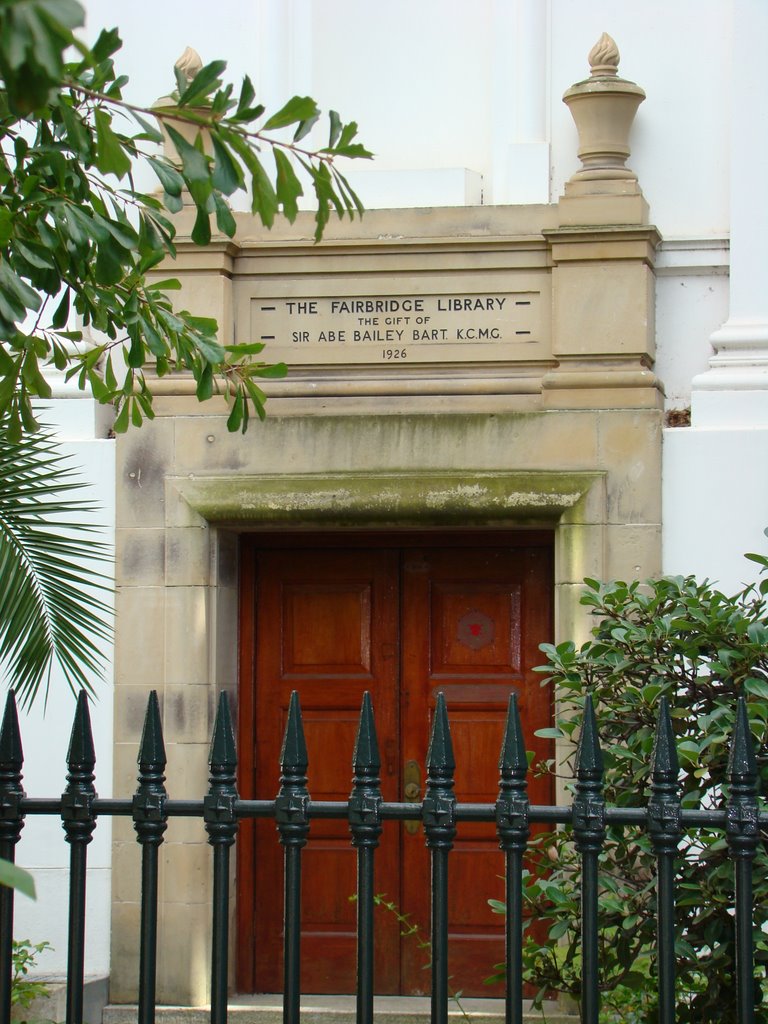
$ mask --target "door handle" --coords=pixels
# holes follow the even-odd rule
[[[416,803],[420,802],[421,792],[421,770],[418,761],[414,760],[409,760],[405,762],[404,771],[404,798],[407,803]],[[419,820],[407,820],[404,822],[405,830],[410,834],[417,834],[419,831]]]

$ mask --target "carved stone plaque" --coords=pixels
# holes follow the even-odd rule
[[[271,361],[282,360],[290,365],[339,363],[398,364],[443,362],[514,361],[536,360],[546,356],[542,325],[542,295],[536,288],[517,291],[455,291],[448,293],[381,293],[313,295],[309,292],[289,296],[251,295],[245,324],[250,330],[249,341],[265,341]],[[242,328],[238,332],[238,340],[244,340]]]

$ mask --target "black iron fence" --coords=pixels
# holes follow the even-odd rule
[[[132,799],[99,799],[94,788],[95,756],[86,696],[79,698],[69,751],[65,794],[55,799],[26,798],[22,786],[22,745],[13,694],[8,698],[0,734],[0,856],[12,862],[26,815],[59,815],[71,850],[66,1024],[81,1024],[83,1007],[86,853],[99,815],[131,816],[142,852],[142,874],[138,1022],[154,1022],[157,945],[158,851],[170,816],[202,817],[213,852],[211,1022],[225,1024],[227,1001],[230,854],[241,818],[274,817],[285,855],[284,952],[284,1024],[300,1024],[301,857],[313,818],[348,819],[352,844],[357,850],[357,1022],[372,1024],[374,981],[374,858],[385,820],[421,819],[431,858],[431,1018],[434,1024],[446,1024],[448,1011],[448,894],[450,854],[460,822],[494,820],[505,859],[506,891],[506,1024],[521,1024],[523,1017],[522,935],[523,931],[522,876],[530,823],[570,826],[581,861],[582,1022],[597,1024],[599,1011],[598,956],[598,861],[609,825],[632,825],[648,829],[657,860],[657,978],[660,1024],[672,1024],[675,1018],[675,860],[682,837],[695,828],[724,830],[735,870],[734,933],[738,1022],[755,1022],[752,864],[768,814],[759,813],[756,764],[745,701],[739,703],[728,768],[728,800],[723,810],[683,810],[679,798],[677,757],[669,712],[662,700],[651,768],[651,796],[646,808],[609,807],[604,800],[602,758],[591,701],[588,697],[578,750],[574,797],[571,806],[530,806],[526,791],[527,757],[515,697],[511,698],[499,763],[499,793],[495,804],[458,803],[453,791],[455,766],[445,702],[438,694],[427,762],[427,785],[422,803],[384,802],[379,783],[380,759],[370,699],[364,697],[353,761],[353,787],[348,802],[312,802],[307,785],[307,755],[298,697],[292,696],[282,750],[280,788],[275,800],[240,800],[235,786],[236,750],[227,696],[221,694],[210,751],[210,788],[203,800],[169,800],[164,786],[166,761],[157,696],[150,694],[138,759],[138,788]],[[13,890],[0,886],[0,1024],[10,1022],[12,961]]]

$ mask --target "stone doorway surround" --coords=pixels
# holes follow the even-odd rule
[[[159,690],[168,759],[167,788],[173,797],[201,796],[207,787],[207,757],[216,695],[224,689],[237,699],[237,570],[239,533],[251,530],[447,528],[551,528],[555,530],[556,639],[584,640],[590,621],[578,601],[583,577],[640,577],[659,572],[661,389],[652,371],[655,231],[636,195],[585,196],[590,223],[580,223],[576,195],[552,206],[378,212],[332,228],[323,244],[312,246],[309,219],[267,234],[242,216],[236,242],[221,241],[199,251],[181,239],[175,273],[182,280],[182,303],[195,312],[217,316],[225,337],[247,338],[254,298],[275,297],[283,304],[309,294],[328,304],[333,295],[533,295],[532,341],[417,351],[425,356],[396,366],[337,354],[326,362],[311,353],[284,382],[270,382],[269,417],[242,436],[227,433],[224,399],[198,405],[190,382],[181,375],[157,381],[156,420],[118,439],[115,794],[127,797],[136,789],[136,757],[148,690]],[[201,822],[171,821],[161,853],[158,1001],[197,1006],[209,1000],[210,854]],[[136,1002],[140,859],[131,823],[115,821],[111,1002]]]
[[[200,797],[207,788],[207,757],[216,695],[224,689],[237,698],[238,534],[249,529],[552,528],[555,536],[555,639],[584,640],[590,619],[579,603],[583,577],[644,577],[660,571],[662,389],[654,374],[654,253],[660,239],[627,158],[629,130],[643,90],[618,77],[618,48],[604,35],[589,54],[590,76],[565,94],[579,132],[581,168],[572,175],[559,202],[549,205],[377,211],[360,220],[329,225],[322,244],[312,245],[313,225],[308,214],[266,233],[250,216],[238,214],[235,241],[220,238],[201,251],[192,246],[190,209],[178,215],[178,257],[170,271],[182,281],[179,305],[218,320],[222,339],[269,342],[269,356],[292,364],[286,381],[269,381],[269,418],[244,436],[227,434],[225,400],[196,403],[193,382],[179,374],[155,382],[157,419],[117,440],[117,623],[115,661],[115,794],[130,795],[135,789],[136,757],[148,691],[156,688],[161,702],[171,796]],[[160,853],[158,1002],[194,1006],[209,1002],[211,854],[200,821],[172,820]],[[129,821],[114,822],[111,1001],[135,1003],[137,992],[140,857]]]

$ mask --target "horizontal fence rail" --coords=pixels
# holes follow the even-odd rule
[[[138,757],[138,787],[132,799],[99,799],[94,786],[95,755],[86,694],[79,695],[67,760],[67,784],[61,798],[27,798],[22,787],[23,754],[15,699],[9,694],[0,731],[0,857],[13,863],[26,815],[59,815],[70,850],[70,877],[66,1022],[80,1024],[83,1010],[87,849],[100,816],[132,817],[142,858],[138,1022],[151,1024],[155,1019],[157,954],[158,856],[169,817],[201,818],[212,847],[211,1022],[225,1024],[227,1001],[230,856],[241,819],[274,818],[285,859],[283,1020],[287,1024],[299,1024],[301,984],[301,865],[312,819],[347,820],[357,856],[357,1024],[372,1024],[374,983],[374,859],[386,821],[421,820],[431,857],[431,1017],[433,1024],[446,1024],[448,1012],[448,903],[450,852],[461,822],[495,822],[500,846],[505,855],[506,923],[506,1024],[521,1024],[523,1017],[523,864],[533,823],[568,826],[581,859],[582,1023],[598,1024],[600,1001],[598,978],[599,897],[597,864],[610,825],[640,826],[648,831],[657,861],[657,978],[660,1024],[673,1024],[675,1017],[675,897],[677,849],[683,837],[698,828],[723,831],[733,862],[735,886],[734,927],[738,1024],[755,1023],[752,865],[768,815],[759,809],[757,767],[744,698],[739,699],[728,767],[728,800],[722,809],[682,809],[678,783],[679,770],[670,714],[662,697],[651,765],[650,798],[646,807],[608,807],[603,796],[603,762],[591,698],[587,697],[577,754],[573,802],[570,806],[531,805],[527,795],[527,757],[515,694],[511,696],[499,762],[499,794],[494,804],[459,803],[453,791],[455,763],[444,696],[438,693],[427,761],[427,786],[422,803],[383,801],[380,786],[380,755],[369,694],[364,696],[352,764],[352,790],[348,801],[312,801],[308,785],[308,761],[298,694],[292,694],[281,755],[280,789],[274,800],[240,800],[236,788],[236,748],[227,694],[220,695],[209,758],[209,790],[201,800],[169,799],[165,786],[166,759],[157,694],[150,693]],[[0,884],[0,1024],[10,1023],[14,891]]]

